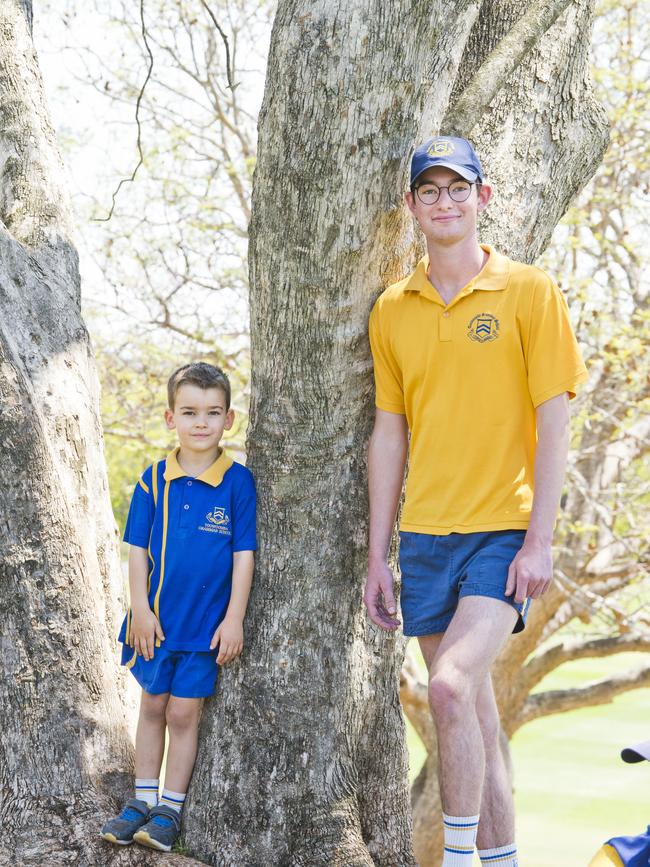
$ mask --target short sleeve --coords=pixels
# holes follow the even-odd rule
[[[123,538],[125,542],[138,547],[148,548],[154,519],[155,509],[154,500],[151,485],[146,483],[147,473],[151,474],[149,469],[141,477],[135,487],[132,497]]]
[[[372,354],[376,392],[375,403],[378,408],[392,413],[405,414],[405,410],[402,375],[400,368],[382,332],[380,320],[379,302],[377,302],[371,313],[369,323],[369,335]]]
[[[575,395],[578,384],[587,379],[587,373],[570,320],[568,306],[560,289],[549,281],[549,285],[543,293],[543,299],[531,310],[526,347],[526,361],[529,391],[534,407],[566,391],[572,399]]]
[[[233,492],[233,552],[250,550],[254,552],[257,548],[256,527],[256,492],[252,473],[243,467],[240,476]]]

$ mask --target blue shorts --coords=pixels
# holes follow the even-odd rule
[[[505,589],[509,567],[524,541],[525,530],[502,530],[496,531],[435,535],[400,531],[400,552],[401,590],[400,601],[403,619],[403,631],[406,636],[420,636],[444,632],[452,620],[460,598],[464,596],[483,596],[502,600],[516,609],[519,615],[513,633],[524,630],[530,599],[515,604],[514,595],[506,596]]]
[[[143,690],[152,695],[168,693],[176,697],[189,698],[207,697],[213,694],[218,674],[217,650],[205,652],[168,650],[163,646],[154,648],[154,657],[147,662],[142,655],[135,655],[134,648],[123,644],[122,664],[127,666]]]

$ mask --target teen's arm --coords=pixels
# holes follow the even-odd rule
[[[243,649],[243,622],[247,607],[251,586],[254,568],[254,551],[238,551],[233,553],[233,569],[231,597],[225,617],[215,632],[210,645],[210,649],[214,649],[219,643],[219,651],[216,662],[221,665],[228,663],[240,655]]]
[[[553,567],[551,546],[554,526],[557,515],[565,476],[570,434],[570,415],[568,394],[565,392],[538,405],[536,412],[538,438],[535,461],[535,489],[530,523],[522,547],[514,559],[509,569],[506,594],[515,593],[515,601],[523,602],[526,597],[537,598],[546,592],[552,581]]]
[[[148,661],[153,657],[155,640],[156,636],[162,641],[164,636],[160,623],[150,608],[147,593],[148,567],[148,553],[146,548],[130,545],[129,550],[129,579],[131,606],[132,614],[128,642],[132,647]]]
[[[396,606],[393,591],[394,576],[387,563],[388,553],[403,483],[408,446],[408,427],[405,415],[385,411],[377,408],[374,428],[370,439],[368,455],[368,479],[370,514],[369,529],[369,557],[368,572],[364,595],[364,601],[371,620],[377,625],[387,630],[394,630],[400,624],[396,617]]]

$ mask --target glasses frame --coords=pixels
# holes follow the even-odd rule
[[[465,179],[457,179],[449,185],[439,185],[432,182],[423,182],[415,187],[415,193],[420,202],[425,205],[431,205],[435,204],[439,201],[442,190],[446,190],[450,200],[456,203],[462,203],[468,200],[471,194],[471,190],[473,186],[478,186],[479,182],[475,181],[471,182]],[[450,187],[458,183],[464,183],[468,184],[468,192],[465,198],[458,200],[451,196]],[[430,184],[438,189],[438,195],[436,199],[430,202],[424,201],[420,195],[420,189]]]

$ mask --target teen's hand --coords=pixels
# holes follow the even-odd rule
[[[148,661],[153,658],[155,641],[156,637],[164,642],[165,638],[161,625],[155,615],[149,607],[143,610],[132,610],[132,616],[128,644],[134,648],[138,654],[143,656]]]
[[[509,567],[505,593],[508,595],[515,594],[515,602],[522,604],[527,597],[532,599],[539,598],[547,591],[552,581],[553,571],[552,550],[550,544],[529,541],[525,541]]]
[[[210,646],[211,651],[219,644],[219,651],[216,662],[220,665],[224,665],[230,662],[240,655],[243,649],[243,623],[237,619],[229,619],[226,617],[221,623],[214,633]]]
[[[394,631],[400,625],[400,621],[396,618],[396,606],[393,589],[394,583],[394,576],[386,561],[371,561],[369,563],[367,579],[363,598],[371,621],[386,631]]]

